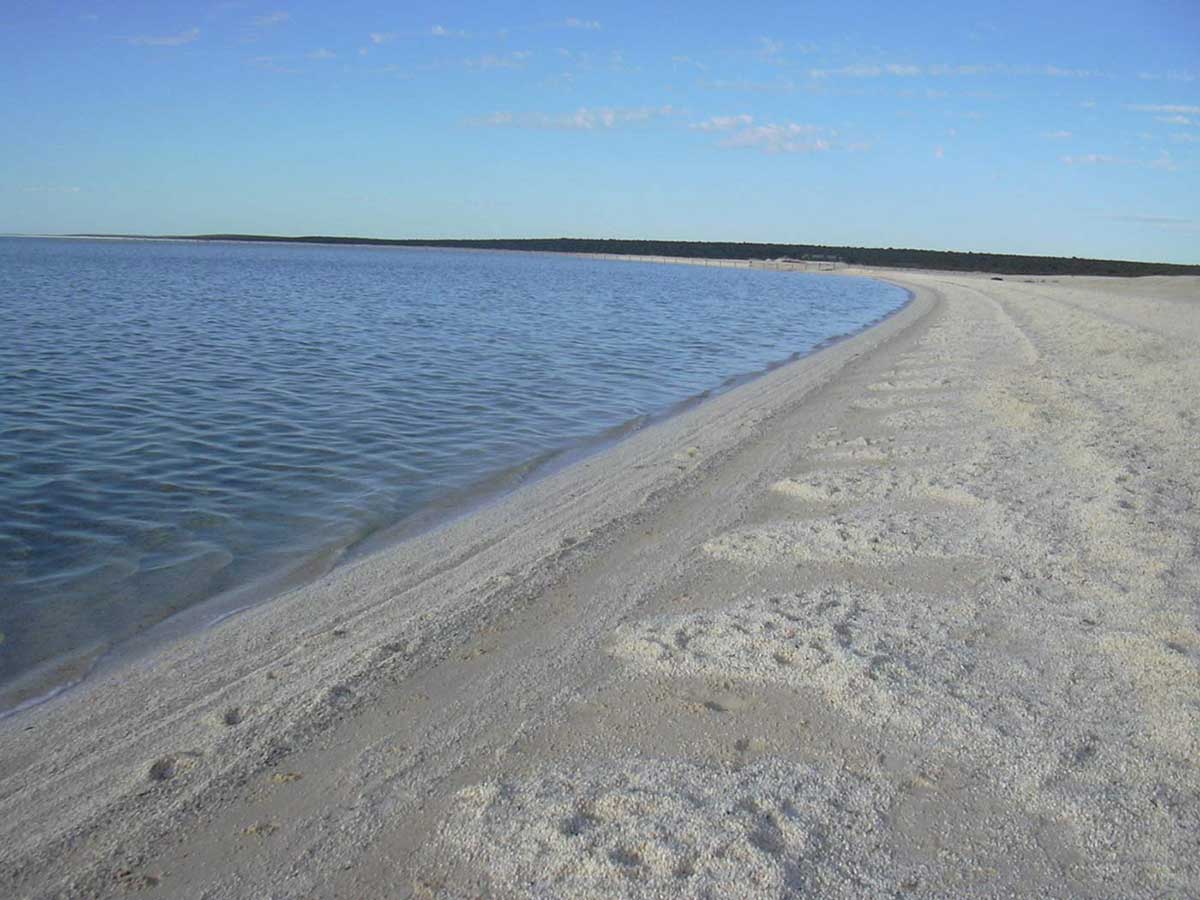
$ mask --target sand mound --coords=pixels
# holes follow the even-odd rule
[[[975,719],[964,694],[958,697],[956,683],[967,653],[954,635],[967,632],[976,610],[973,602],[939,601],[902,594],[886,597],[853,587],[779,596],[744,603],[719,611],[653,619],[617,630],[611,654],[643,672],[664,676],[738,680],[786,685],[811,696],[815,694],[852,717],[887,722],[893,731],[918,734],[926,717],[934,714],[944,723],[951,720],[945,714],[948,705],[954,707],[956,722]],[[960,649],[936,651],[936,647]]]
[[[756,897],[790,895],[855,898],[900,884],[871,835],[881,827],[884,799],[876,788],[847,774],[824,775],[810,768],[768,758],[734,771],[674,762],[630,759],[550,773],[518,782],[488,782],[460,791],[430,851],[434,866],[456,882],[454,868],[484,873],[472,888],[449,891],[460,896],[509,895],[544,897]],[[429,886],[445,896],[447,886],[435,877]]]
[[[900,501],[925,501],[952,504],[977,505],[980,499],[956,481],[966,483],[966,476],[959,478],[952,472],[942,477],[936,477],[913,471],[867,472],[860,470],[831,469],[812,472],[802,477],[782,479],[771,486],[773,491],[803,502],[831,504],[844,504],[883,500]]]
[[[902,378],[890,379],[874,383],[868,386],[868,391],[883,393],[916,391],[943,390],[952,383],[953,379],[947,376],[942,378]]]
[[[919,558],[946,558],[958,556],[997,556],[1015,540],[996,506],[990,505],[976,509],[959,503],[925,514],[902,511],[886,505],[868,505],[831,516],[806,520],[787,520],[727,532],[703,544],[703,551],[712,557],[750,566],[776,565],[802,561],[829,562],[869,566],[893,564]]]

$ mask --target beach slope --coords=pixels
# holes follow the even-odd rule
[[[0,722],[0,894],[11,896],[335,897],[450,896],[1188,897],[1200,881],[1200,278],[998,280],[981,275],[860,270],[910,288],[915,301],[880,325],[684,412],[459,521],[339,569],[317,582],[105,671],[55,700]]]

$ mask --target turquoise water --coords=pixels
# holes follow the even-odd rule
[[[109,646],[189,605],[314,557],[329,560],[366,537],[482,483],[511,483],[538,462],[796,355],[878,319],[906,302],[905,292],[870,280],[766,271],[602,261],[547,255],[256,244],[30,239],[0,240],[0,683],[46,662]]]

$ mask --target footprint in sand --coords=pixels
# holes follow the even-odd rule
[[[194,766],[203,754],[198,751],[186,751],[178,753],[165,755],[154,761],[150,766],[147,772],[147,778],[152,782],[165,782],[173,779]]]

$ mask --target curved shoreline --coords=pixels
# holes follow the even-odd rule
[[[722,384],[676,402],[667,408],[619,424],[580,441],[551,450],[509,468],[489,474],[429,502],[395,522],[380,525],[344,545],[328,546],[202,599],[134,634],[44,660],[32,669],[0,684],[0,722],[78,688],[93,676],[114,674],[125,666],[194,631],[207,629],[224,619],[273,600],[372,554],[391,550],[404,541],[436,529],[494,503],[555,472],[603,452],[642,429],[670,419],[727,392],[874,327],[910,305],[913,293],[902,287],[909,296],[902,305],[851,333],[831,336],[810,349],[768,364],[764,369],[732,374]],[[634,260],[669,265],[680,260]]]
[[[765,420],[797,404],[850,363],[920,321],[934,305],[931,295],[920,294],[894,314],[864,331],[706,401],[469,515],[354,562],[206,630],[181,637],[120,670],[97,673],[78,687],[0,723],[8,763],[0,777],[0,820],[11,824],[0,836],[9,862],[31,875],[82,836],[124,820],[126,845],[152,840],[197,803],[210,803],[268,761],[305,745],[391,680],[419,670],[555,583],[583,559],[599,553],[615,534],[750,440]],[[148,773],[157,759],[189,774],[161,785]],[[222,747],[194,757],[178,755],[216,740]],[[236,728],[219,724],[231,709],[240,710]],[[70,854],[53,867],[71,867]],[[145,809],[146,789],[157,798]]]

